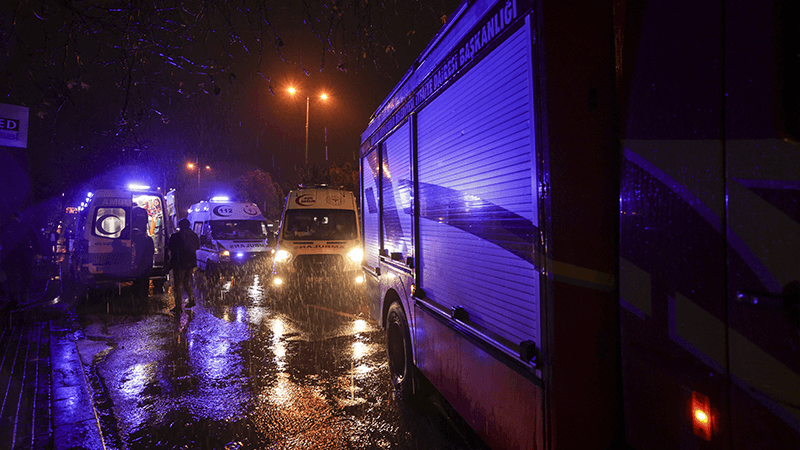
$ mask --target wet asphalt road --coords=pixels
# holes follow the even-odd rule
[[[270,295],[264,278],[254,275],[226,278],[215,284],[207,283],[202,271],[195,275],[197,306],[177,316],[168,312],[173,305],[171,292],[151,295],[149,299],[135,298],[129,290],[118,292],[96,292],[78,303],[78,313],[86,339],[81,355],[94,355],[92,366],[87,368],[107,448],[244,449],[483,449],[483,444],[452,413],[436,394],[419,399],[398,399],[391,388],[385,349],[385,333],[365,315],[363,299],[352,296],[310,295],[292,302],[277,301]]]

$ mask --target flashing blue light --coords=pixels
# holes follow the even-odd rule
[[[211,200],[213,202],[226,202],[230,200],[229,197],[225,196],[214,196],[216,197],[212,197]]]
[[[128,189],[134,191],[141,191],[150,190],[151,188],[150,186],[135,184],[134,185],[133,183],[128,185]]]

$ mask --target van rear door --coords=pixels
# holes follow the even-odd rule
[[[89,224],[86,228],[85,237],[87,243],[83,263],[91,275],[104,276],[111,278],[125,276],[131,267],[130,215],[131,209],[131,199],[126,195],[95,197],[89,215]]]

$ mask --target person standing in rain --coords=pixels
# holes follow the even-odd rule
[[[170,263],[173,273],[173,283],[175,306],[172,311],[179,314],[182,310],[183,302],[183,290],[186,290],[189,301],[187,302],[186,307],[190,308],[195,305],[193,292],[191,282],[193,272],[196,267],[196,252],[199,248],[199,239],[196,233],[191,230],[189,220],[185,218],[178,221],[179,231],[169,238],[168,248],[170,253]]]
[[[10,309],[16,309],[20,304],[28,301],[31,280],[36,255],[41,254],[39,242],[35,229],[29,225],[24,225],[21,221],[23,215],[19,212],[13,212],[9,222],[4,228],[0,237],[0,262],[7,278],[7,284],[10,297]]]
[[[155,249],[153,239],[147,234],[148,224],[148,215],[144,208],[134,207],[132,211],[132,231],[131,238],[133,250],[134,284],[134,296],[146,298],[149,296],[149,278],[153,265],[153,260]]]

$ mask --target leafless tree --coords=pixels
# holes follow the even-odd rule
[[[302,59],[303,69],[309,71],[333,64],[339,70],[357,70],[368,64],[380,69],[393,62],[398,40],[395,21],[401,18],[406,39],[415,35],[414,25],[422,15],[440,17],[449,12],[453,1],[395,0],[305,0],[289,2],[270,0],[20,0],[4,13],[5,23],[13,24],[3,35],[5,54],[0,57],[0,69],[6,90],[3,97],[33,106],[39,115],[54,115],[78,92],[101,86],[115,88],[118,113],[117,132],[124,133],[149,114],[163,115],[157,108],[137,108],[137,104],[151,101],[141,88],[147,86],[163,96],[184,97],[200,93],[220,93],[219,80],[236,79],[238,70],[253,70],[270,84],[272,76],[266,62],[273,59]],[[23,94],[9,91],[22,83],[42,93],[38,98],[16,99]],[[306,48],[309,37],[313,37],[315,51],[295,54],[299,40]]]

